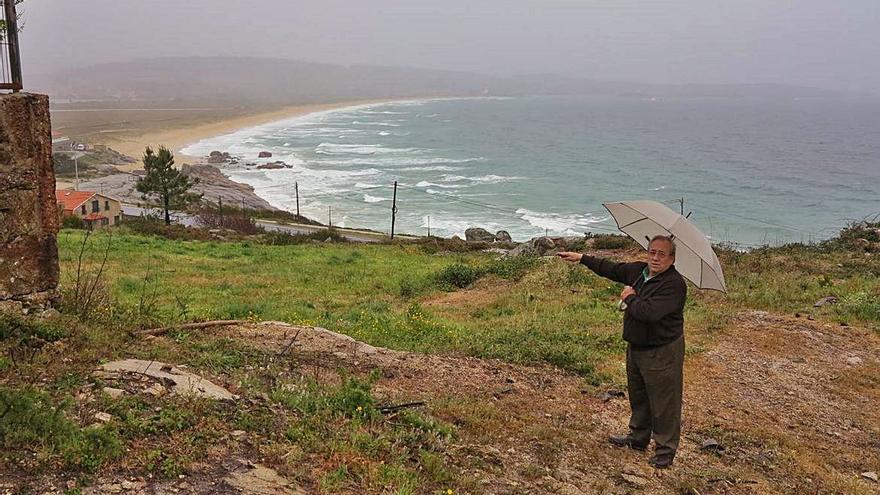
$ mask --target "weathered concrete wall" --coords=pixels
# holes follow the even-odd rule
[[[56,296],[59,272],[56,238],[59,228],[59,217],[55,200],[55,182],[51,152],[51,132],[48,96],[16,92],[16,94],[0,95],[0,307],[22,307],[26,310],[45,308]]]

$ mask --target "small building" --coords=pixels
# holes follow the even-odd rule
[[[85,191],[56,190],[56,201],[61,212],[62,217],[75,216],[81,219],[89,230],[121,224],[122,208],[121,202],[113,198],[95,192]]]
[[[72,151],[74,144],[70,138],[62,136],[57,137],[52,137],[52,152],[67,152]]]

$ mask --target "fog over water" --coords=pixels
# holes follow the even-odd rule
[[[630,0],[445,0],[375,0],[367,3],[344,0],[250,0],[152,0],[26,0],[19,8],[24,14],[24,30],[21,35],[25,74],[45,73],[67,68],[147,57],[190,56],[261,56],[341,64],[361,64],[459,70],[496,75],[551,73],[598,79],[649,83],[782,84],[874,92],[880,88],[880,59],[875,52],[880,44],[880,3],[875,0],[820,1],[816,0],[670,0],[649,2]]]

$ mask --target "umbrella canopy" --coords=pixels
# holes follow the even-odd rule
[[[709,289],[727,292],[721,265],[706,236],[683,216],[673,211],[663,204],[654,201],[640,200],[603,203],[617,223],[619,229],[647,249],[650,239],[657,235],[672,236],[676,247],[675,267],[683,276],[702,289]]]

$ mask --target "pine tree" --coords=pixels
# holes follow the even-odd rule
[[[170,225],[170,216],[169,212],[171,208],[182,208],[201,199],[201,194],[189,193],[190,189],[199,182],[197,178],[190,178],[173,167],[174,161],[172,153],[161,145],[155,154],[150,147],[146,147],[143,159],[144,168],[146,172],[145,177],[139,179],[136,185],[136,190],[142,193],[144,199],[152,195],[158,197],[164,210],[165,223]]]

